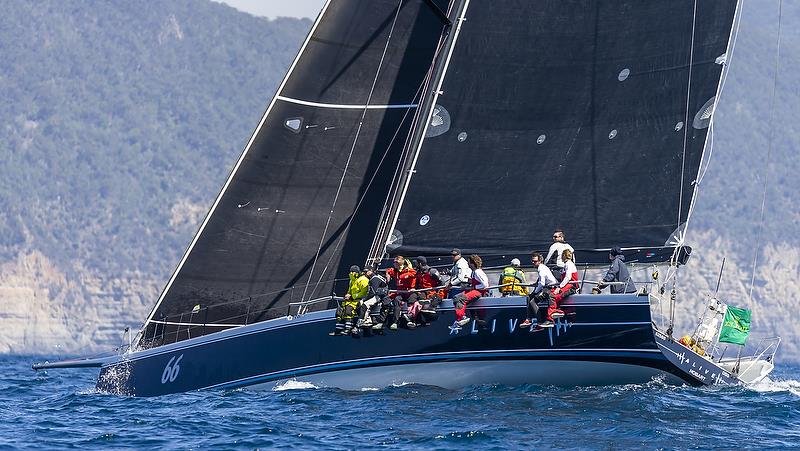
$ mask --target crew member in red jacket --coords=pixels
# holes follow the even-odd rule
[[[395,291],[389,295],[392,300],[392,304],[390,308],[392,312],[390,319],[390,330],[397,330],[401,315],[401,309],[402,303],[416,303],[416,296],[411,297],[416,286],[417,276],[410,261],[402,256],[396,256],[393,263],[393,268],[386,269],[387,278],[390,285]],[[417,325],[406,316],[405,323],[409,328],[413,328]]]
[[[408,316],[414,322],[420,324],[426,324],[436,319],[437,315],[437,309],[441,302],[442,298],[445,294],[443,288],[435,289],[434,288],[443,286],[440,275],[437,269],[428,266],[426,257],[420,256],[415,259],[416,280],[416,289],[421,290],[411,294],[415,299],[417,308],[414,312],[409,308]]]

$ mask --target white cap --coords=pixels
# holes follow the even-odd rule
[[[511,260],[511,265],[514,266],[520,266],[521,264],[520,260],[517,258],[515,258]]]

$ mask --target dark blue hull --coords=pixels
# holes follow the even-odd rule
[[[283,318],[228,330],[147,350],[127,354],[103,366],[97,385],[100,390],[139,396],[151,396],[209,388],[230,388],[264,384],[270,385],[289,379],[307,380],[314,383],[347,388],[372,387],[395,383],[427,383],[448,387],[485,383],[530,383],[586,385],[645,382],[653,377],[662,376],[672,381],[698,385],[705,383],[677,367],[660,349],[652,327],[648,297],[631,295],[573,295],[562,307],[567,315],[554,328],[535,331],[518,328],[526,315],[524,297],[490,298],[476,302],[469,311],[474,320],[464,328],[454,327],[452,305],[445,301],[437,321],[428,326],[410,330],[386,331],[384,335],[368,335],[361,338],[327,335],[334,327],[333,311],[316,312],[292,319]]]

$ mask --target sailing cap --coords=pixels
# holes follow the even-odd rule
[[[517,267],[519,267],[521,264],[520,260],[517,258],[515,258],[511,260],[511,265]]]
[[[422,256],[418,256],[417,258],[416,256],[416,261],[421,265],[427,265],[427,261],[426,257]]]
[[[461,253],[460,249],[456,248],[453,248],[451,252],[451,255],[455,256],[457,255],[461,255]]]
[[[350,268],[350,272],[353,273],[360,273],[361,271],[359,267],[360,266],[354,265],[353,264]]]
[[[619,255],[623,255],[623,253],[620,247],[619,246],[615,246],[610,249],[610,255],[615,256]]]
[[[371,271],[376,272],[377,270],[377,265],[371,264],[364,266],[364,272]]]

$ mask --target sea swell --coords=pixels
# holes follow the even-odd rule
[[[0,363],[5,369],[0,377],[0,447],[46,449],[76,447],[91,449],[130,448],[202,449],[207,448],[242,449],[286,447],[346,449],[387,447],[461,449],[466,446],[484,449],[533,448],[735,448],[784,449],[800,446],[800,385],[797,368],[778,367],[774,376],[750,387],[706,387],[670,386],[657,379],[648,383],[605,387],[558,388],[527,385],[519,386],[483,385],[454,390],[412,384],[352,391],[325,388],[298,381],[285,381],[273,390],[257,391],[245,389],[197,392],[154,398],[136,398],[95,392],[96,370],[30,371],[31,357],[2,357]]]

